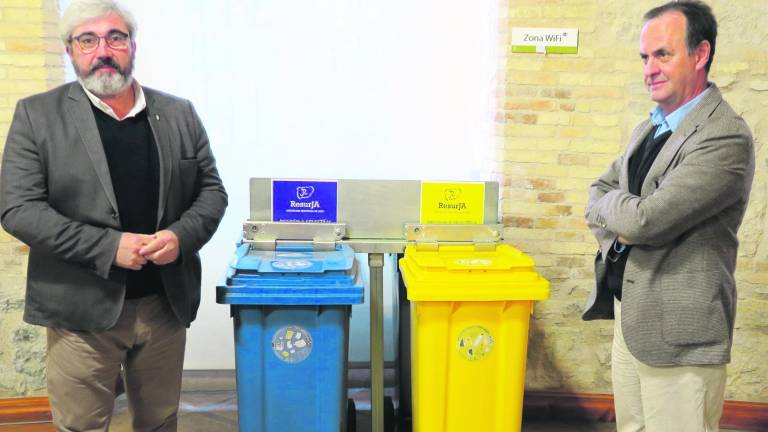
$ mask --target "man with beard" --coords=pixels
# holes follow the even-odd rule
[[[18,102],[4,150],[0,189],[0,219],[5,230],[30,246],[24,321],[47,328],[47,381],[54,422],[58,431],[106,431],[111,417],[117,382],[123,373],[135,431],[176,431],[186,328],[194,320],[200,299],[200,248],[211,238],[223,215],[227,199],[204,128],[190,102],[141,86],[132,78],[136,25],[130,13],[112,0],[75,0],[61,17],[61,36],[79,80]]]

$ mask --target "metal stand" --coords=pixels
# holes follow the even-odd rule
[[[368,258],[370,273],[370,346],[371,370],[371,400],[372,432],[384,432],[384,415],[382,403],[384,399],[384,379],[383,348],[384,340],[383,317],[383,269],[384,261],[382,253],[369,253]]]
[[[497,225],[485,226],[451,226],[414,224],[420,217],[420,204],[421,182],[410,180],[338,180],[338,224],[270,222],[272,215],[272,178],[252,178],[250,182],[250,220],[244,224],[244,239],[256,249],[273,250],[277,245],[312,244],[315,250],[331,250],[337,244],[348,244],[355,252],[367,253],[370,270],[370,344],[372,432],[385,432],[383,293],[383,269],[385,253],[403,253],[407,242],[419,244],[423,248],[437,247],[439,241],[464,241],[474,244],[477,249],[491,248],[500,238],[501,227]],[[494,182],[485,182],[484,224],[498,224],[499,186]]]

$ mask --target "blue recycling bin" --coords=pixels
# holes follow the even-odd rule
[[[239,423],[241,432],[337,432],[344,429],[346,407],[346,378],[351,305],[363,303],[363,287],[359,279],[352,249],[342,244],[332,251],[314,251],[298,248],[269,251],[253,251],[245,244],[240,244],[222,285],[217,286],[217,302],[230,305],[234,324]]]

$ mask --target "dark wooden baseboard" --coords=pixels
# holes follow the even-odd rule
[[[0,424],[7,423],[41,422],[50,421],[52,419],[49,402],[47,397],[31,397],[26,398],[0,399]]]
[[[726,427],[761,432],[768,431],[768,403],[741,402],[737,401],[725,401],[723,415],[721,419],[721,426]]]
[[[524,404],[524,416],[527,418],[574,419],[608,422],[615,421],[613,396],[609,394],[592,394],[538,391],[529,391],[525,393]],[[720,424],[723,428],[748,430],[758,432],[768,431],[768,403],[732,401],[725,401]]]
[[[524,406],[524,417],[529,418],[542,418],[564,420],[570,419],[609,422],[614,421],[613,397],[609,394],[590,394],[538,391],[529,391],[525,393]],[[754,431],[768,431],[768,403],[726,401],[721,422],[721,427]],[[0,399],[0,423],[43,422],[51,420],[50,406],[46,397],[33,397],[28,398]]]
[[[578,419],[592,421],[615,422],[613,398],[611,394],[593,394],[546,391],[526,391],[523,404],[524,408],[523,417],[533,419]]]

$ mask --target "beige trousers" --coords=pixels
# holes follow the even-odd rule
[[[615,305],[615,314],[614,337],[612,351],[612,375],[617,427],[617,432],[717,432],[723,407],[726,377],[726,365],[699,366],[651,367],[640,362],[630,353],[624,340],[620,323],[621,317],[621,304],[617,301]]]
[[[86,332],[49,328],[47,334],[47,383],[54,424],[58,432],[104,432],[108,430],[114,405],[116,384],[123,369],[129,407],[135,432],[153,431],[164,432],[177,430],[177,414],[181,385],[181,376],[186,335],[186,329],[175,317],[165,299],[158,295],[126,301],[117,323],[113,328],[102,332]]]

